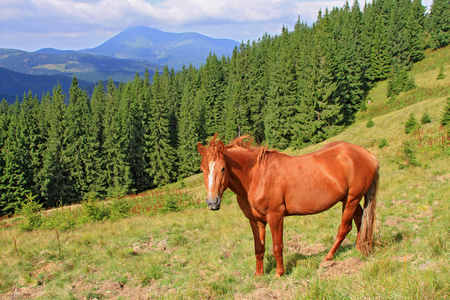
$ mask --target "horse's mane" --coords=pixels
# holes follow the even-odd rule
[[[238,149],[244,149],[248,151],[255,152],[258,154],[256,160],[258,164],[264,161],[267,157],[267,153],[281,153],[276,150],[270,149],[266,146],[259,145],[255,146],[254,139],[247,135],[243,135],[232,140],[229,144],[225,146],[226,150],[231,149],[229,150]],[[217,132],[212,138],[209,143],[209,147],[216,148],[216,150],[219,141]]]

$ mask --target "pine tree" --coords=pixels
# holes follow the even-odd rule
[[[444,126],[450,126],[450,97],[447,97],[446,106],[444,107],[444,111],[441,120],[441,124]]]
[[[146,155],[149,161],[148,172],[155,186],[157,186],[170,183],[176,176],[175,172],[176,168],[175,153],[174,149],[170,146],[169,117],[169,111],[164,97],[161,78],[157,70],[153,78],[153,82],[151,86],[151,92],[149,112],[149,120],[146,126],[146,140],[147,150]]]
[[[130,190],[132,184],[131,179],[130,168],[125,151],[127,149],[123,142],[125,138],[123,134],[122,124],[122,120],[126,114],[126,104],[127,99],[121,99],[121,95],[124,89],[124,85],[121,84],[118,90],[111,78],[109,79],[107,87],[104,126],[104,144],[106,163],[105,161],[106,169],[107,194],[110,196],[119,196],[126,195]]]
[[[422,5],[421,0],[413,0],[409,8],[407,15],[406,30],[408,31],[409,45],[409,50],[411,54],[411,58],[412,62],[417,62],[421,60],[425,57],[424,53],[425,43],[425,31],[424,27],[425,21],[425,7]]]
[[[281,36],[277,39],[278,46],[277,57],[273,66],[272,79],[270,85],[270,89],[267,107],[268,111],[265,123],[265,135],[269,146],[283,149],[289,146],[291,142],[293,133],[291,125],[294,121],[299,104],[298,97],[298,85],[295,65],[293,59],[292,47],[289,34],[288,29],[284,27]]]
[[[64,137],[64,142],[66,146],[64,150],[64,156],[65,164],[68,168],[74,181],[75,189],[74,201],[79,201],[90,191],[90,187],[93,183],[93,176],[88,176],[94,161],[93,155],[94,151],[89,134],[89,125],[92,121],[89,99],[86,94],[78,85],[78,79],[74,76],[69,92],[69,103],[65,115],[65,121],[66,123]]]
[[[62,87],[58,84],[53,90],[48,116],[47,114],[49,127],[47,144],[44,156],[43,168],[40,174],[40,180],[42,183],[41,190],[41,194],[46,200],[46,207],[52,207],[58,204],[66,204],[71,202],[76,199],[74,183],[64,157],[64,153],[66,149],[65,140],[65,110],[66,112],[65,96],[62,91]]]
[[[431,35],[431,46],[435,49],[442,48],[450,44],[450,2],[447,0],[434,0],[431,6],[431,10],[429,15],[428,22],[429,31]]]
[[[104,134],[105,128],[105,116],[104,116],[106,104],[105,89],[101,80],[96,86],[90,101],[91,115],[91,121],[87,123],[88,129],[87,127],[88,142],[91,146],[91,153],[89,153],[89,160],[86,165],[87,169],[86,176],[86,181],[88,184],[88,190],[84,197],[88,199],[93,198],[105,198],[107,191],[107,175],[105,171],[106,163],[105,157],[106,151],[104,147],[105,138]]]
[[[252,127],[250,116],[251,110],[251,103],[249,91],[251,82],[249,78],[250,59],[249,55],[250,51],[250,45],[248,44],[241,44],[239,49],[235,48],[228,69],[228,85],[226,102],[224,106],[225,118],[225,140],[231,140],[238,136],[251,133]]]
[[[205,104],[205,132],[207,136],[211,136],[218,132],[224,132],[225,130],[224,110],[225,92],[225,76],[222,64],[215,54],[210,54],[207,59],[205,64],[201,70],[202,74],[201,86],[203,97]]]
[[[178,176],[182,178],[192,175],[199,171],[200,157],[196,149],[196,147],[198,142],[203,142],[202,135],[202,113],[203,109],[198,97],[197,96],[197,92],[199,89],[198,74],[191,64],[188,70],[183,71],[185,79],[183,84],[184,90],[180,105],[179,134],[179,139],[177,153],[179,163]]]
[[[7,135],[2,149],[3,163],[3,171],[0,180],[0,191],[1,189],[0,201],[3,207],[3,212],[7,214],[15,212],[25,200],[27,194],[31,193],[33,186],[33,178],[30,169],[32,160],[30,151],[28,151],[29,141],[25,133],[29,129],[27,117],[28,111],[28,104],[32,105],[32,94],[30,100],[25,93],[22,104],[17,101],[14,105],[16,111],[10,117],[10,122],[7,131]]]

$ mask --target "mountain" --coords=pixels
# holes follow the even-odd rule
[[[93,54],[98,54],[121,59],[129,59],[144,60],[159,65],[166,65],[177,70],[181,69],[184,65],[189,66],[190,62],[195,67],[200,67],[206,60],[210,53],[214,53],[219,57],[231,55],[233,50],[239,43],[235,41],[227,39],[215,39],[196,33],[176,33],[164,32],[153,28],[145,27],[132,27],[120,33],[99,46],[91,49],[80,50],[83,52]]]
[[[234,49],[240,43],[227,39],[215,39],[196,33],[170,33],[147,27],[134,27],[124,31],[95,48],[80,50],[61,50],[50,48],[46,48],[33,52],[11,49],[0,49],[0,68],[5,68],[0,71],[0,99],[5,98],[10,101],[14,101],[16,95],[21,99],[23,91],[27,92],[31,89],[34,94],[41,96],[42,91],[51,91],[56,82],[64,83],[70,82],[75,75],[79,80],[94,84],[101,80],[106,81],[110,78],[116,82],[125,82],[133,79],[138,72],[142,77],[147,68],[151,78],[157,69],[161,71],[163,64],[178,71],[184,66],[191,64],[196,67],[200,67],[206,60],[210,53],[215,53],[218,57],[231,55]],[[42,78],[34,77],[27,77],[24,75],[42,75]],[[8,74],[7,70],[14,71]]]
[[[115,81],[125,81],[132,80],[138,71],[142,76],[147,68],[151,77],[155,69],[160,68],[157,65],[144,61],[120,59],[116,59],[106,56],[90,54],[76,51],[64,51],[46,48],[35,52],[27,52],[19,50],[9,49],[0,49],[0,67],[17,72],[32,75],[64,75],[71,79],[74,75],[79,79],[95,83],[100,80],[107,81],[110,77]]]
[[[31,89],[33,95],[40,97],[47,92],[51,92],[58,83],[61,84],[64,93],[68,94],[72,82],[72,78],[60,75],[29,75],[16,72],[0,67],[0,99],[6,99],[9,104],[14,103],[17,95],[21,101],[24,93],[28,94]],[[79,80],[79,86],[83,89],[92,92],[95,87],[93,83],[87,81]]]

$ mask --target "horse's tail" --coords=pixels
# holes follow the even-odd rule
[[[363,213],[362,222],[359,234],[358,233],[357,246],[358,250],[364,255],[369,255],[373,248],[373,243],[374,237],[373,233],[376,216],[376,197],[378,185],[379,177],[379,166],[377,166],[375,176],[368,190],[365,195],[364,209]]]

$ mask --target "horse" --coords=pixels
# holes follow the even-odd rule
[[[228,188],[236,194],[239,207],[249,220],[253,235],[256,261],[256,276],[263,275],[264,271],[263,261],[265,250],[265,226],[269,224],[273,242],[273,253],[276,260],[276,278],[285,273],[283,258],[283,221],[285,216],[315,214],[328,210],[339,202],[343,204],[341,221],[335,241],[324,260],[331,260],[344,239],[351,230],[353,220],[357,228],[357,238],[356,247],[364,255],[369,255],[373,248],[373,235],[376,205],[376,197],[379,175],[379,164],[375,156],[363,147],[345,142],[331,142],[319,150],[302,156],[290,156],[275,150],[270,150],[266,147],[254,146],[250,137],[246,136],[239,137],[227,145],[217,139],[217,133],[209,142],[207,147],[198,142],[197,149],[201,156],[201,169],[207,191],[206,203],[211,210],[219,210],[223,193]],[[364,195],[364,210],[359,203]]]

